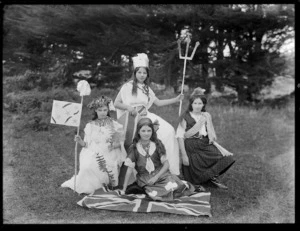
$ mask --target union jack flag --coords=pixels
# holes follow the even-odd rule
[[[155,201],[151,199],[144,194],[133,194],[121,195],[118,190],[109,190],[106,186],[97,190],[93,194],[86,196],[81,200],[77,204],[83,207],[88,208],[119,211],[142,212],[142,213],[159,212],[178,214],[184,215],[199,216],[207,216],[211,217],[210,192],[202,192],[196,193],[190,196],[184,196],[167,202],[165,201]]]

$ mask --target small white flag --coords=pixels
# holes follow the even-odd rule
[[[54,124],[64,125],[69,126],[73,126],[78,127],[80,124],[81,113],[82,109],[82,105],[79,103],[74,103],[70,102],[53,100],[52,112],[51,117],[51,123]]]

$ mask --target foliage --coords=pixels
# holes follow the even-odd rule
[[[48,130],[49,126],[52,108],[53,100],[59,100],[72,102],[76,100],[78,101],[77,97],[78,98],[72,90],[56,88],[46,91],[38,91],[37,89],[29,91],[19,91],[18,93],[12,92],[7,94],[4,98],[4,103],[5,109],[12,113],[16,114],[15,119],[16,119],[15,124],[16,129],[21,130],[25,128],[36,130]]]
[[[225,4],[211,5],[207,4],[189,5],[160,4],[160,5],[11,5],[4,7],[4,59],[12,63],[20,63],[31,70],[49,72],[60,62],[61,74],[59,85],[70,86],[73,82],[73,73],[80,70],[92,70],[92,77],[88,80],[98,86],[111,86],[116,87],[131,76],[130,63],[124,62],[122,55],[130,59],[134,54],[144,52],[148,54],[153,71],[152,80],[158,83],[163,83],[168,87],[177,85],[182,75],[183,60],[178,59],[177,41],[183,28],[193,36],[189,49],[190,54],[197,40],[201,43],[192,61],[188,61],[186,75],[204,86],[209,91],[211,81],[215,82],[218,90],[227,85],[234,87],[239,92],[239,101],[252,100],[251,95],[257,93],[263,86],[271,83],[274,75],[284,73],[287,66],[284,62],[284,57],[280,56],[279,49],[286,40],[293,37],[294,25],[294,7],[288,4]],[[216,75],[213,79],[208,78],[208,72],[210,68],[215,68]],[[229,51],[229,56],[225,58],[223,51],[227,47]],[[185,43],[183,39],[182,45],[185,51]]]

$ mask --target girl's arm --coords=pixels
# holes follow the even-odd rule
[[[125,110],[130,111],[128,112],[132,114],[133,111],[135,111],[135,108],[134,108],[129,105],[124,104],[122,101],[120,94],[120,91],[116,98],[114,102],[114,104],[115,108],[123,110]]]
[[[169,168],[169,164],[168,160],[166,160],[163,162],[163,166],[160,170],[156,175],[149,179],[148,184],[152,185],[153,184],[158,180],[160,176],[166,172]]]
[[[161,100],[157,98],[155,100],[153,103],[157,106],[164,106],[176,103],[177,102],[181,102],[179,101],[183,100],[184,96],[185,95],[182,94],[178,95],[178,96],[174,98]]]
[[[133,168],[131,167],[127,167],[127,169],[123,185],[123,189],[121,189],[125,192],[127,188],[129,179],[133,171]]]
[[[189,166],[189,161],[186,151],[185,147],[184,140],[183,138],[178,138],[179,147],[182,157],[182,159],[183,165],[188,166]]]
[[[181,153],[181,157],[182,159],[183,165],[188,166],[189,164],[189,160],[187,155],[186,152],[184,141],[184,137],[186,126],[186,120],[184,119],[182,119],[180,123],[178,125],[176,132],[176,137],[178,141],[180,153]]]
[[[86,147],[87,145],[88,144],[84,141],[82,139],[79,135],[75,135],[74,141],[79,143],[82,147]]]

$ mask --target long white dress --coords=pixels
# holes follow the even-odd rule
[[[155,114],[148,111],[152,105],[156,98],[155,94],[149,86],[149,99],[143,89],[143,84],[138,84],[137,95],[132,95],[133,80],[131,80],[124,84],[121,88],[116,98],[121,99],[122,103],[135,107],[142,105],[146,107],[147,113],[146,117],[150,118],[153,121],[158,120],[159,124],[159,128],[157,132],[157,135],[164,145],[165,146],[167,158],[169,162],[171,174],[180,175],[179,164],[179,149],[178,142],[175,136],[175,130],[173,126],[159,116]],[[128,111],[117,109],[117,117],[118,119]]]
[[[97,189],[101,188],[104,184],[114,186],[118,186],[118,181],[119,169],[126,157],[126,152],[121,144],[121,148],[114,149],[110,152],[108,148],[111,142],[119,142],[122,144],[122,136],[124,138],[123,126],[109,117],[105,119],[101,120],[95,120],[88,123],[87,124],[84,130],[85,134],[84,141],[87,142],[87,148],[83,147],[80,153],[79,164],[80,164],[79,171],[76,177],[76,192],[81,193],[91,194]],[[61,187],[67,187],[74,190],[74,176],[62,184]]]

